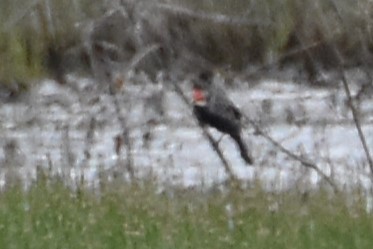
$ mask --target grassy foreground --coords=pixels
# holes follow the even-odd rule
[[[71,190],[58,181],[50,182],[38,181],[27,192],[18,187],[12,187],[0,194],[0,248],[163,248],[215,248],[318,248],[370,248],[373,243],[373,216],[365,213],[363,202],[359,201],[347,206],[343,196],[331,197],[324,193],[311,194],[306,198],[296,194],[267,194],[259,190],[252,190],[245,192],[222,193],[218,191],[208,194],[193,190],[175,191],[171,194],[154,194],[154,186],[130,186],[122,184],[108,187],[99,195],[86,190],[77,192]]]

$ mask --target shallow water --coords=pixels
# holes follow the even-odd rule
[[[100,91],[92,80],[74,78],[74,88],[70,85],[62,86],[50,80],[44,80],[23,100],[13,103],[1,103],[0,108],[0,161],[2,168],[2,185],[9,170],[17,171],[23,180],[35,178],[37,165],[69,176],[73,179],[82,176],[94,185],[100,172],[114,170],[125,171],[126,152],[124,147],[118,156],[115,151],[115,137],[122,133],[122,125],[118,120],[111,96]],[[285,147],[302,155],[314,162],[340,185],[370,187],[369,172],[364,153],[349,111],[344,104],[345,95],[341,89],[316,89],[287,82],[264,81],[252,87],[244,83],[240,89],[229,89],[228,94],[247,116],[261,122],[263,128],[274,138],[282,143]],[[131,152],[135,174],[139,177],[152,177],[162,184],[171,185],[192,186],[201,185],[208,186],[225,181],[227,177],[219,159],[203,136],[191,115],[190,107],[185,105],[176,93],[169,89],[162,90],[164,114],[161,118],[156,105],[150,101],[153,96],[158,96],[160,90],[149,84],[140,86],[128,82],[118,95],[122,114],[126,119],[133,148]],[[252,127],[247,126],[244,131],[244,136],[256,161],[255,166],[247,167],[241,159],[234,144],[227,135],[222,138],[220,145],[233,170],[237,177],[249,183],[258,180],[268,189],[284,190],[292,187],[303,188],[312,188],[320,184],[320,178],[317,173],[307,169],[285,155],[263,138],[255,135]],[[369,146],[373,147],[372,113],[373,109],[372,100],[367,99],[361,103],[363,129]],[[216,130],[210,129],[213,136],[218,140],[221,135]],[[186,84],[183,88],[189,97],[189,89]],[[89,151],[90,157],[86,157],[85,151]]]

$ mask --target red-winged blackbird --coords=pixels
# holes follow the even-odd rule
[[[211,126],[223,133],[229,134],[233,138],[237,144],[242,158],[249,164],[253,164],[253,160],[249,153],[246,145],[242,139],[241,134],[241,123],[242,115],[240,111],[228,98],[222,89],[213,84],[213,74],[209,71],[200,72],[198,79],[193,84],[193,93],[194,113],[201,125],[205,125],[206,124]]]

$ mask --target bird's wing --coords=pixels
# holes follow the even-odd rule
[[[240,111],[234,104],[226,95],[224,91],[221,89],[214,89],[214,94],[211,94],[209,99],[208,100],[208,105],[209,107],[211,112],[216,113],[217,113],[227,119],[234,121],[234,120],[238,121],[241,119],[242,115]]]

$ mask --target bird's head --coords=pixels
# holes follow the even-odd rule
[[[208,90],[212,82],[212,73],[209,71],[202,71],[198,76],[193,82],[193,102],[195,105],[202,106],[206,105],[207,102]]]
[[[194,86],[193,89],[193,101],[194,105],[203,106],[205,106],[207,104],[207,100],[206,91],[198,87]]]

